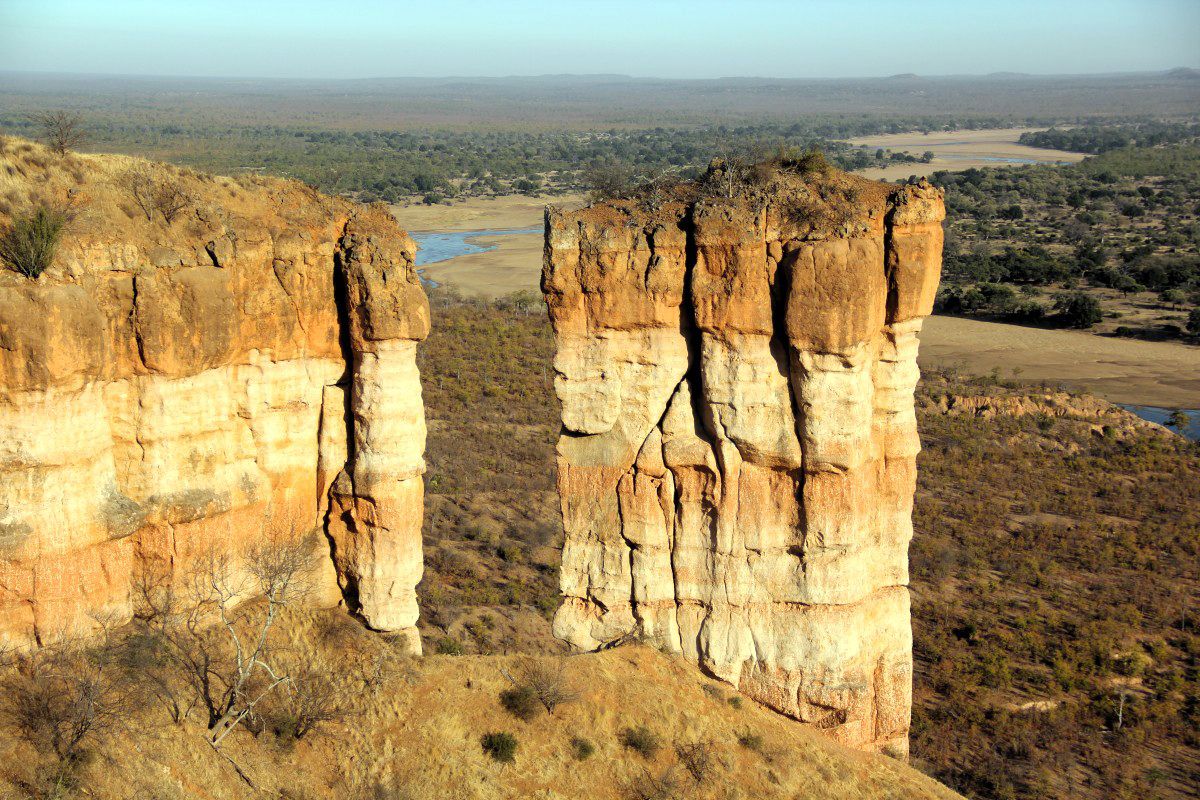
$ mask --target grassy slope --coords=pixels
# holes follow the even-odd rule
[[[274,797],[284,800],[421,800],[425,798],[593,798],[599,800],[640,797],[751,798],[923,798],[948,800],[958,796],[916,771],[888,758],[851,752],[750,702],[729,703],[726,690],[680,661],[640,646],[569,658],[564,671],[580,700],[524,722],[504,711],[497,699],[519,668],[516,657],[443,655],[411,660],[390,655],[388,642],[348,622],[340,611],[291,616],[284,622],[294,648],[338,658],[338,689],[349,701],[344,717],[297,742],[285,743],[266,729],[256,737],[241,731],[223,747],[258,789],[251,789],[228,762],[205,745],[201,724],[172,725],[161,707],[148,699],[133,711],[127,727],[93,748],[78,774],[78,796],[119,799],[135,798],[227,800]],[[0,728],[0,797],[32,797],[21,785],[33,783],[41,757],[35,748]],[[705,742],[713,765],[698,783],[678,762],[674,744]],[[662,747],[648,759],[621,745],[622,729],[646,724],[662,739]],[[513,764],[496,763],[481,748],[482,735],[507,731],[519,743]],[[596,748],[583,762],[574,756],[572,738],[585,736]],[[762,746],[746,747],[738,742],[749,733],[762,738]],[[663,785],[675,787],[670,795],[644,794],[644,790]]]

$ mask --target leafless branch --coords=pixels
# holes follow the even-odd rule
[[[59,110],[34,115],[33,120],[41,129],[43,139],[51,150],[60,155],[64,155],[70,150],[76,149],[86,142],[87,136],[82,117],[77,113]]]

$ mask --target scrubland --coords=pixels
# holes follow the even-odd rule
[[[913,764],[967,795],[982,798],[1183,798],[1200,777],[1200,676],[1196,668],[1200,639],[1190,605],[1200,587],[1200,507],[1200,450],[1186,440],[1092,399],[1058,395],[1050,388],[929,369],[917,395],[923,440],[911,559],[916,657]],[[495,303],[457,299],[446,292],[434,294],[436,324],[420,358],[430,422],[426,577],[421,586],[426,646],[452,652],[505,653],[554,649],[547,620],[556,603],[559,532],[552,471],[558,420],[549,368],[553,340],[539,304],[517,298]],[[943,410],[946,398],[977,398],[974,412]]]

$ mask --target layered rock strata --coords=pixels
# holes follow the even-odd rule
[[[917,333],[932,304],[940,273],[943,208],[941,193],[926,183],[889,187],[832,171],[800,174],[800,168],[774,164],[737,191],[718,166],[704,184],[595,204],[577,212],[548,211],[543,286],[557,340],[556,389],[562,408],[558,482],[566,535],[561,581],[564,601],[553,622],[557,636],[587,651],[636,635],[681,654],[761,703],[822,728],[846,744],[906,755],[912,668],[907,558],[918,443],[913,396],[917,377]]]
[[[111,157],[57,157],[9,139],[0,157],[24,204],[70,203],[75,217],[51,269],[34,281],[5,269],[0,275],[0,641],[26,645],[72,633],[101,617],[126,619],[133,609],[133,585],[149,570],[180,576],[195,556],[212,551],[236,554],[265,538],[310,536],[321,556],[322,601],[337,602],[342,595],[371,627],[404,632],[417,650],[415,587],[421,576],[420,535],[425,425],[413,349],[428,334],[429,310],[413,266],[414,244],[385,211],[325,197],[296,183],[258,179],[229,180]],[[131,202],[130,174],[159,185],[179,186],[189,201],[172,222]]]

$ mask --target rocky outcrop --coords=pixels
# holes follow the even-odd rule
[[[15,209],[46,203],[72,206],[75,219],[52,268],[35,281],[6,270],[0,275],[0,640],[24,644],[53,639],[101,616],[127,618],[131,612],[131,589],[139,574],[151,569],[179,574],[196,555],[212,550],[235,553],[266,537],[311,536],[323,555],[323,599],[334,603],[344,595],[371,627],[406,632],[417,649],[415,587],[420,577],[421,475],[425,428],[413,349],[428,331],[429,311],[412,264],[415,246],[385,211],[325,197],[297,183],[263,179],[223,179],[115,157],[54,157],[35,146],[9,139],[0,151]],[[145,181],[178,187],[188,198],[186,210],[171,222],[131,200],[128,177],[135,172]]]
[[[940,273],[942,195],[926,183],[894,187],[786,162],[737,179],[718,164],[704,182],[547,215],[543,286],[557,339],[556,390],[562,405],[558,484],[566,534],[561,582],[564,601],[553,622],[557,636],[588,651],[635,635],[677,652],[769,707],[825,729],[844,743],[900,755],[907,753],[912,668],[907,559],[918,440],[913,400],[918,332],[930,309]]]

